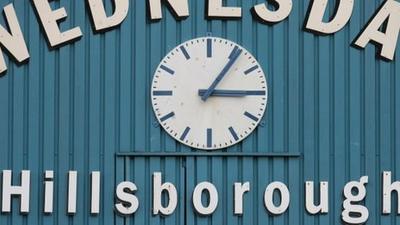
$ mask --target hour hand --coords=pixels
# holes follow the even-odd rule
[[[265,95],[266,93],[266,91],[248,90],[214,90],[211,96],[218,97],[239,97],[254,96],[258,96]],[[198,95],[200,96],[204,96],[204,95],[207,91],[207,89],[201,89],[198,91]]]

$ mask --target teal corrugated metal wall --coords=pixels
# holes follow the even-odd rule
[[[131,0],[129,15],[120,27],[103,34],[93,34],[86,2],[61,0],[53,3],[55,7],[64,6],[69,14],[67,20],[61,24],[62,29],[80,25],[84,35],[81,40],[56,50],[49,50],[30,1],[13,1],[31,56],[29,63],[19,66],[9,61],[9,71],[0,80],[0,169],[13,169],[16,184],[21,169],[31,169],[31,212],[27,215],[19,215],[19,202],[14,200],[12,214],[0,214],[0,225],[35,224],[183,224],[273,224],[278,225],[291,224],[341,224],[342,192],[345,183],[364,175],[369,175],[368,194],[365,203],[371,212],[368,224],[400,224],[395,215],[381,216],[381,171],[391,170],[396,178],[400,180],[400,156],[397,152],[400,147],[400,62],[398,53],[394,62],[384,62],[375,57],[375,47],[370,45],[364,50],[353,49],[350,44],[381,3],[381,0],[356,1],[351,21],[342,31],[330,36],[316,36],[302,30],[309,1],[294,1],[292,14],[284,22],[271,26],[260,23],[252,17],[250,10],[252,6],[265,0],[225,0],[230,6],[243,6],[243,18],[239,20],[205,20],[205,0],[190,0],[190,18],[177,22],[167,9],[163,9],[164,17],[161,21],[148,21],[146,0]],[[258,59],[267,75],[270,93],[267,113],[263,125],[249,138],[227,152],[277,152],[302,153],[300,158],[202,157],[170,158],[123,157],[114,155],[119,152],[148,151],[188,152],[193,151],[173,141],[155,122],[150,103],[150,84],[153,72],[164,55],[178,44],[192,38],[205,36],[208,32],[237,42],[250,50]],[[179,206],[175,214],[169,217],[152,217],[151,212],[151,173],[162,170],[165,180],[173,182],[180,193]],[[219,207],[212,217],[198,217],[193,212],[190,196],[195,184],[205,180],[214,182],[220,193]],[[304,205],[304,184],[306,180],[330,181],[330,211],[327,215],[311,216],[306,213]],[[134,216],[123,218],[114,214],[114,187],[124,179],[137,183],[140,208]],[[281,181],[287,184],[291,192],[290,210],[282,216],[270,217],[263,205],[263,194],[268,182]],[[55,214],[43,215],[43,171],[49,169],[56,170]],[[101,214],[92,217],[89,212],[89,173],[94,170],[102,171]],[[68,217],[66,210],[67,170],[78,170],[78,214]],[[233,216],[233,183],[237,181],[250,181],[252,190],[245,198],[245,211],[242,217]],[[111,9],[111,1],[106,1],[107,9]],[[333,10],[335,2],[331,0],[329,8]],[[1,0],[1,7],[10,1]]]

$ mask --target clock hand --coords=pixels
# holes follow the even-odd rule
[[[236,50],[234,54],[230,56],[230,59],[223,69],[211,85],[202,96],[201,99],[204,101],[206,101],[211,95],[215,89],[216,87],[224,77],[236,61],[239,57],[241,54],[243,50],[240,49]]]
[[[211,95],[211,96],[220,97],[239,97],[254,96],[258,96],[265,95],[266,93],[266,91],[262,91],[246,90],[219,90],[215,89]],[[198,93],[200,97],[201,96],[204,96],[204,93],[208,90],[204,89],[200,89]]]

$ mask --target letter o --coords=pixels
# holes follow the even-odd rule
[[[275,215],[279,215],[285,213],[285,212],[289,206],[290,202],[290,194],[288,189],[286,185],[280,182],[272,182],[266,189],[264,196],[264,202],[265,206],[269,212]],[[281,201],[279,206],[274,205],[273,197],[274,193],[277,189],[280,192],[281,196]]]
[[[202,215],[211,215],[216,209],[218,205],[218,193],[216,187],[212,184],[208,182],[202,182],[196,186],[192,196],[193,204],[194,207],[197,212],[198,213]],[[209,194],[209,202],[208,206],[205,207],[202,203],[202,193],[206,190]]]

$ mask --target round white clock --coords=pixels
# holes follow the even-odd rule
[[[161,62],[155,73],[151,89],[152,104],[156,117],[166,132],[178,141],[193,148],[208,150],[214,150],[229,147],[243,140],[254,131],[262,118],[266,109],[268,92],[266,79],[262,69],[255,58],[244,48],[228,40],[214,37],[204,37],[185,42],[171,51]]]

